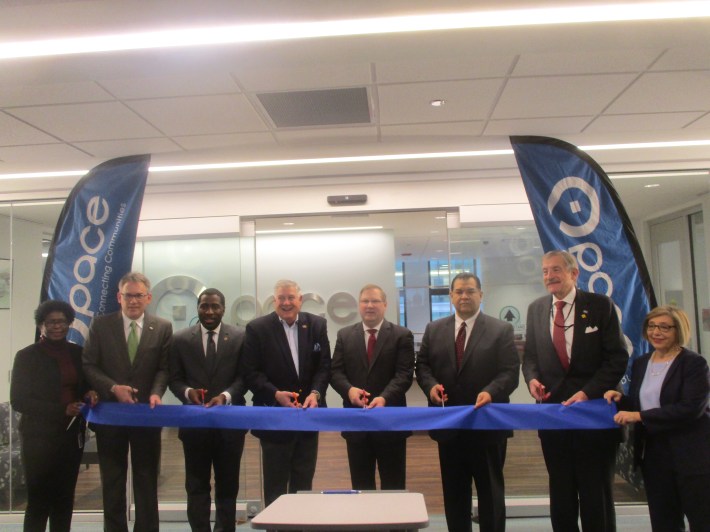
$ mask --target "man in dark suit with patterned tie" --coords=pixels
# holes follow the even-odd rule
[[[170,360],[170,390],[186,405],[202,405],[207,408],[219,405],[244,405],[245,384],[238,370],[238,365],[244,337],[244,328],[232,326],[222,321],[225,310],[225,297],[218,289],[207,288],[197,298],[198,324],[175,333],[172,342]],[[236,530],[236,501],[239,488],[240,463],[244,445],[245,430],[195,428],[180,428],[179,437],[183,444],[185,462],[188,521],[193,532],[210,532],[211,490],[210,477],[214,468],[216,518],[214,531],[227,532]]]
[[[549,294],[534,301],[528,308],[523,373],[531,395],[538,401],[570,405],[577,402],[601,398],[606,391],[617,386],[627,367],[628,355],[614,303],[609,297],[575,288],[579,272],[575,257],[566,251],[551,251],[544,255],[542,261],[543,282]],[[560,532],[579,531],[578,520],[580,516],[583,530],[603,531],[607,532],[616,530],[614,502],[612,491],[616,452],[621,436],[619,429],[601,430],[540,430],[539,435],[549,477],[551,519],[553,530]]]
[[[160,404],[168,382],[168,361],[172,331],[172,323],[144,312],[152,299],[150,281],[142,273],[130,272],[120,280],[118,296],[121,312],[97,317],[92,321],[83,353],[83,370],[92,388],[99,393],[101,401],[128,403],[149,403],[152,408]],[[157,494],[161,447],[161,428],[95,425],[102,486],[104,517],[104,530],[108,532],[127,532],[126,491],[128,453],[130,448],[136,510],[134,530],[153,532],[159,530],[158,499]]]
[[[359,310],[362,322],[341,329],[338,333],[331,369],[331,385],[342,396],[344,408],[371,408],[387,406],[406,406],[406,393],[412,383],[414,364],[413,334],[409,330],[384,319],[387,303],[385,292],[377,285],[369,284],[361,289],[359,297]],[[376,490],[375,469],[379,470],[381,489],[394,490],[405,490],[406,470],[406,439],[412,433],[395,431],[369,432],[342,432],[346,440],[352,488],[362,490]]]
[[[482,294],[480,279],[472,273],[464,272],[455,276],[451,283],[450,298],[455,310],[455,315],[437,320],[427,325],[417,359],[416,372],[418,382],[428,399],[430,406],[446,406],[469,405],[480,408],[492,402],[507,403],[519,380],[519,357],[514,344],[514,333],[511,324],[479,312]],[[438,444],[447,526],[450,531],[472,531],[472,478],[476,485],[480,530],[484,532],[504,532],[506,517],[503,470],[508,438],[512,436],[512,431],[492,430],[443,430],[430,433]]]
[[[253,392],[253,405],[293,408],[314,408],[325,405],[325,395],[329,380],[331,356],[326,319],[300,310],[304,298],[298,284],[289,280],[279,280],[274,287],[275,312],[255,319],[247,325],[241,364],[241,368],[248,387]],[[252,433],[261,440],[265,504],[268,505],[282,494],[311,489],[316,465],[318,445],[318,432],[257,430]]]

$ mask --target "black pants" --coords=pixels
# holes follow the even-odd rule
[[[445,511],[448,531],[467,532],[472,530],[472,478],[475,483],[478,500],[479,527],[482,532],[501,532],[505,530],[505,521],[506,517],[503,469],[507,446],[507,440],[500,443],[478,443],[466,435],[459,434],[455,439],[438,443]]]
[[[183,444],[185,462],[188,522],[193,532],[210,532],[211,490],[211,473],[214,468],[215,499],[216,515],[214,532],[234,532],[236,524],[236,501],[239,489],[240,462],[244,446],[245,431],[214,429],[182,429],[179,434]]]
[[[545,430],[539,432],[544,457],[549,476],[550,506],[552,527],[555,532],[570,532],[579,531],[578,520],[581,516],[582,529],[586,532],[612,532],[616,531],[615,511],[613,497],[613,484],[616,454],[620,435],[616,429],[611,430]]]
[[[347,440],[347,449],[352,488],[356,490],[376,490],[376,468],[379,472],[381,490],[404,490],[406,478],[406,438],[382,442],[376,440],[373,435],[368,433],[356,440]]]
[[[160,465],[161,443],[161,428],[96,425],[94,429],[96,433],[102,488],[104,512],[104,532],[128,532],[126,491],[128,456],[130,448],[133,480],[133,488],[136,511],[134,532],[158,532],[159,526],[157,487]]]
[[[267,506],[283,494],[311,490],[313,477],[315,472],[318,446],[318,432],[294,432],[292,438],[285,442],[275,442],[261,439],[264,489],[264,499]]]
[[[30,435],[22,435],[22,457],[26,479],[28,497],[24,520],[24,532],[44,532],[48,521],[52,532],[68,532],[71,527],[75,488],[83,449],[83,431],[78,430],[79,423],[75,423],[77,426],[58,434]],[[80,447],[79,437],[82,438]]]
[[[668,440],[662,437],[647,437],[642,470],[647,496],[652,528],[654,532],[676,532],[685,530],[684,515],[687,516],[691,532],[710,532],[710,475],[701,471],[695,474],[681,474],[676,467]]]

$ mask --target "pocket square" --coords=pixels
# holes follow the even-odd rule
[[[587,326],[585,330],[585,334],[593,333],[598,331],[598,327],[597,326],[591,327],[592,326]]]
[[[315,352],[319,352],[321,351],[321,347],[319,343],[315,343],[313,347],[313,351]]]

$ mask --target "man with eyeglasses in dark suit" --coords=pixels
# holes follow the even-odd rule
[[[147,403],[153,408],[160,404],[168,382],[168,361],[172,331],[172,323],[144,312],[152,300],[150,280],[139,272],[130,272],[121,278],[117,297],[122,309],[118,313],[95,317],[92,321],[83,353],[83,369],[88,380],[104,402]],[[130,448],[136,511],[134,530],[154,532],[159,530],[158,499],[157,495],[161,448],[161,428],[100,425],[95,425],[91,427],[96,433],[103,498],[104,530],[108,532],[128,532],[126,490],[128,453]]]

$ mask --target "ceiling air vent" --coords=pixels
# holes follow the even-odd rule
[[[354,88],[266,93],[256,94],[259,100],[276,127],[293,127],[322,126],[370,123],[370,114],[366,87]]]

